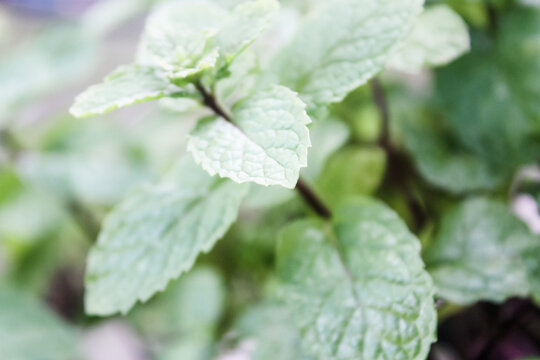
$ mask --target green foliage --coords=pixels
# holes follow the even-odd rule
[[[220,117],[201,120],[191,134],[187,146],[197,162],[212,175],[217,174],[230,178],[239,183],[252,182],[264,185],[281,185],[288,188],[294,188],[298,180],[300,168],[307,166],[307,153],[310,146],[309,132],[306,126],[311,120],[304,111],[305,106],[292,91],[284,87],[276,86],[263,91],[259,91],[235,105],[232,112],[232,122]],[[225,158],[222,154],[229,154]]]
[[[466,25],[462,18],[446,5],[437,5],[426,9],[418,18],[411,32],[406,39],[402,43],[398,51],[389,59],[389,67],[406,72],[413,72],[418,71],[425,67],[430,67],[444,65],[465,53],[469,50],[469,37]]]
[[[75,116],[80,117],[84,117],[102,114],[123,107],[146,101],[157,99],[179,93],[181,89],[171,84],[163,72],[157,69],[150,67],[138,65],[132,65],[130,66],[122,66],[106,77],[103,84],[96,85],[90,88],[83,94],[78,97],[70,111]]]
[[[77,339],[73,331],[53,314],[44,306],[25,294],[3,285],[0,289],[0,357],[4,359],[21,360],[35,359],[52,360],[68,360],[80,358],[80,354],[77,348]]]
[[[348,93],[364,84],[384,67],[391,52],[411,27],[417,14],[422,10],[422,0],[363,1],[361,7],[355,0],[338,0],[330,2],[323,2],[302,25],[291,42],[281,52],[275,60],[273,67],[279,82],[299,92],[304,100],[311,106],[322,106],[343,100]]]
[[[444,216],[438,233],[425,255],[426,263],[436,285],[439,295],[448,300],[460,304],[470,304],[482,299],[500,302],[511,296],[526,296],[531,294],[538,300],[538,271],[536,258],[540,252],[540,237],[531,234],[528,228],[522,223],[501,203],[484,199],[471,199],[460,205]]]
[[[300,328],[306,349],[318,358],[331,359],[385,359],[389,357],[397,359],[424,359],[434,338],[436,317],[433,299],[433,286],[420,257],[420,244],[395,213],[383,205],[372,200],[350,200],[336,210],[331,226],[315,220],[303,220],[289,226],[282,232],[278,245],[278,273],[284,284],[285,295],[296,322]]]
[[[511,210],[519,195],[539,198],[540,174],[522,167],[539,162],[540,145],[540,8],[522,1],[323,0],[135,0],[112,0],[95,5],[75,23],[47,27],[0,60],[0,283],[14,283],[31,295],[0,287],[0,359],[78,359],[76,331],[53,317],[33,296],[46,300],[84,329],[119,312],[125,324],[137,330],[149,353],[156,359],[210,360],[234,350],[247,352],[253,360],[426,359],[436,336],[438,314],[434,298],[463,307],[479,301],[502,302],[511,297],[529,297],[540,305],[540,239]],[[96,52],[122,24],[148,12],[133,62],[118,67],[102,81],[77,96],[69,112],[75,117],[96,119],[75,121],[58,102],[43,98],[89,74]],[[78,303],[65,310],[65,296]],[[48,103],[53,119],[39,110]],[[28,113],[41,119],[28,121]],[[160,100],[142,107],[135,104]]]
[[[501,16],[499,27],[500,36],[487,49],[479,48],[442,71],[437,79],[437,85],[448,116],[447,121],[452,130],[467,148],[502,168],[507,167],[514,170],[517,166],[537,159],[540,150],[537,142],[540,120],[540,111],[537,100],[540,93],[538,77],[540,65],[540,49],[536,43],[540,30],[540,12],[530,9],[516,9]]]
[[[118,312],[126,313],[138,300],[147,301],[155,292],[164,290],[168,282],[191,268],[200,252],[208,252],[236,219],[240,202],[246,193],[247,188],[229,181],[212,178],[198,168],[190,160],[185,160],[173,169],[162,182],[133,193],[107,217],[97,243],[89,255],[87,275],[86,311],[91,314],[108,315]]]

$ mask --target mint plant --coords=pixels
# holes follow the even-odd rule
[[[121,66],[77,97],[69,112],[87,126],[112,111],[155,101],[173,124],[191,128],[186,136],[168,130],[177,147],[160,180],[132,187],[107,191],[91,171],[57,170],[44,189],[60,199],[61,211],[50,211],[47,219],[67,213],[92,242],[87,258],[84,285],[84,316],[107,317],[121,315],[144,335],[157,359],[210,359],[239,344],[226,344],[230,336],[255,342],[251,359],[370,359],[424,360],[437,348],[437,324],[480,300],[501,303],[513,297],[540,299],[540,239],[512,212],[511,203],[526,192],[539,200],[538,181],[523,181],[522,168],[538,161],[540,132],[540,41],[540,8],[533,3],[518,0],[484,1],[360,0],[307,1],[243,0],[236,1],[184,0],[155,4],[146,20],[133,62]],[[16,159],[26,150],[24,140],[5,125],[0,131],[13,164],[0,174],[0,222],[0,234],[17,244],[21,232],[4,230],[2,208],[5,203],[14,215],[18,205],[7,201],[25,186],[22,180],[48,177],[44,158],[19,166]],[[31,314],[34,320],[20,321],[20,335],[28,338],[35,320],[54,329],[44,347],[50,358],[74,359],[73,330],[30,301],[18,302],[19,292],[0,286],[0,306]],[[128,2],[119,5],[120,12],[92,28],[92,23],[111,10],[87,14],[83,20],[83,34],[93,46],[116,23],[150,5],[141,0],[131,8]],[[37,354],[21,354],[6,325],[18,322],[0,313],[0,357],[27,359]],[[152,162],[148,150],[133,144],[153,136],[146,127],[134,142],[117,133],[111,138],[127,157]],[[53,133],[44,154],[72,146],[85,137]],[[490,359],[501,336],[496,334],[463,358]],[[13,108],[20,98],[15,94],[6,102]],[[137,166],[120,169],[130,176]],[[67,193],[59,184],[69,184]]]

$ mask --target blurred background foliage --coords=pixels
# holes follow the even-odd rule
[[[187,359],[302,359],[298,336],[285,309],[277,301],[273,274],[275,237],[283,224],[309,210],[287,189],[253,187],[239,220],[212,252],[199,258],[198,266],[145,305],[139,305],[126,318],[104,319],[85,317],[82,304],[85,257],[88,249],[95,240],[104,215],[128,193],[147,183],[156,181],[185,150],[184,138],[199,115],[190,100],[143,104],[89,120],[74,120],[67,111],[75,95],[133,57],[146,14],[159,0],[48,1],[13,0],[0,2],[0,355],[0,359]],[[304,176],[330,205],[350,195],[377,195],[391,205],[423,239],[427,261],[430,246],[449,234],[439,230],[441,219],[466,196],[488,194],[498,202],[520,202],[532,209],[521,214],[533,229],[537,225],[540,175],[536,164],[540,154],[540,107],[538,99],[540,84],[540,12],[537,1],[482,0],[428,1],[428,6],[447,2],[469,24],[473,50],[453,64],[436,70],[410,73],[387,71],[381,78],[390,110],[391,140],[384,138],[385,129],[371,89],[365,86],[318,116],[311,129],[313,146]],[[445,303],[440,312],[439,344],[434,347],[433,359],[476,359],[486,346],[499,346],[496,359],[512,359],[540,353],[540,311],[530,303],[514,300],[504,305],[481,303],[468,308]],[[283,8],[273,27],[254,45],[255,53],[265,50],[263,59],[247,51],[233,76],[249,88],[249,74],[264,66],[270,54],[290,38],[300,20],[319,0],[282,0]],[[490,344],[516,308],[536,320],[525,329],[510,329],[511,335]],[[235,83],[224,83],[218,90],[223,98],[243,92]],[[231,5],[240,1],[218,0]]]

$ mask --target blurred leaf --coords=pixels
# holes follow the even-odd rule
[[[229,12],[215,3],[204,1],[170,2],[162,6],[151,15],[147,23],[139,53],[139,62],[161,68],[167,72],[167,76],[175,83],[181,85],[196,81],[205,73],[224,62],[226,66],[253,41],[257,38],[268,25],[277,11],[278,3],[274,0],[254,0],[241,3]]]
[[[77,349],[77,339],[73,329],[69,328],[41,304],[24,294],[3,286],[0,290],[0,358],[12,360],[28,360],[32,359],[53,360],[72,360],[81,358]]]
[[[78,29],[72,26],[59,26],[46,28],[29,41],[8,54],[0,63],[0,125],[13,111],[17,110],[24,104],[52,91],[56,91],[83,77],[91,68],[95,54],[95,42]]]
[[[250,341],[254,341],[254,351],[250,358],[252,360],[272,360],[276,359],[285,360],[307,360],[312,358],[305,355],[301,348],[301,340],[300,335],[297,329],[291,321],[291,316],[285,307],[275,304],[263,304],[253,307],[244,312],[236,322],[234,329],[243,340]]]
[[[167,287],[166,291],[147,304],[141,306],[134,311],[133,317],[142,330],[151,337],[162,338],[180,338],[189,336],[196,337],[211,338],[223,313],[225,305],[225,287],[224,280],[220,274],[210,267],[196,267],[190,272],[173,282]]]
[[[309,106],[318,105],[325,105],[343,100],[348,93],[364,84],[384,67],[390,53],[396,45],[409,31],[422,7],[423,1],[416,0],[342,0],[324,2],[310,15],[291,41],[275,59],[272,69],[276,77],[276,81],[300,93]]]
[[[345,144],[349,137],[350,132],[347,126],[338,120],[329,119],[315,122],[310,127],[310,137],[312,145],[308,155],[308,166],[301,171],[303,177],[314,180],[321,174],[329,157],[337,151]]]
[[[472,152],[462,148],[452,140],[453,136],[446,131],[436,129],[434,125],[422,124],[409,125],[404,132],[405,144],[407,148],[411,153],[422,176],[436,187],[449,191],[456,194],[481,190],[494,190],[501,187],[509,177],[506,171],[490,163],[485,159]]]
[[[366,147],[352,146],[344,149],[333,155],[328,161],[317,183],[319,189],[322,197],[330,204],[335,205],[352,196],[359,195],[369,195],[375,192],[383,180],[386,169],[386,153],[381,149],[377,147]]]
[[[281,86],[272,86],[266,90],[260,91],[236,104],[232,112],[232,123],[220,117],[212,117],[201,120],[188,138],[188,149],[199,164],[212,175],[217,174],[222,177],[227,177],[239,183],[254,182],[263,185],[280,185],[287,188],[294,188],[298,180],[300,168],[307,166],[307,152],[311,145],[307,126],[311,121],[305,111],[305,104],[290,90]]]
[[[247,191],[247,187],[225,180],[210,177],[189,160],[184,160],[169,174],[161,184],[145,188],[131,195],[107,217],[97,243],[91,251],[88,261],[86,287],[86,310],[89,314],[108,315],[118,312],[126,313],[138,300],[145,301],[158,291],[163,291],[169,282],[191,268],[200,252],[208,252],[218,239],[222,237],[237,216],[239,205]]]
[[[432,67],[447,64],[462,55],[470,49],[470,41],[467,26],[463,19],[450,8],[446,5],[435,5],[426,9],[419,17],[414,26],[412,31],[400,46],[398,51],[390,57],[388,66],[393,69],[412,73],[420,71],[423,67]]]
[[[135,184],[147,177],[141,166],[126,158],[126,155],[111,149],[96,150],[92,153],[77,153],[73,151],[66,153],[42,153],[27,157],[23,163],[21,171],[25,180],[32,182],[36,185],[53,192],[57,196],[64,199],[77,199],[88,204],[110,205],[120,201]]]
[[[64,219],[64,215],[55,199],[48,194],[38,190],[30,188],[24,188],[11,197],[5,203],[0,206],[0,239],[5,244],[9,243],[9,245],[15,253],[26,250],[28,246],[30,246],[46,237],[57,230]]]
[[[150,67],[138,65],[129,65],[120,67],[111,74],[107,76],[102,84],[92,86],[76,98],[75,102],[70,111],[73,115],[79,118],[102,114],[120,108],[142,102],[158,99],[165,96],[169,96],[182,93],[181,89],[171,84],[164,72]]]
[[[448,120],[453,130],[468,148],[502,167],[513,169],[517,165],[537,160],[540,153],[540,144],[537,140],[540,136],[540,106],[537,100],[540,95],[540,12],[530,9],[513,11],[500,17],[500,36],[494,49],[488,52],[477,51],[459,60],[440,72],[437,81],[439,91],[449,116]]]
[[[531,234],[527,227],[517,219],[504,204],[486,199],[473,199],[464,202],[444,216],[438,233],[430,247],[426,250],[425,257],[428,268],[433,278],[440,296],[449,301],[459,304],[471,304],[479,300],[487,300],[501,302],[512,296],[527,296],[532,292],[538,299],[538,285],[540,278],[540,273],[534,273],[538,267],[538,257],[540,253],[540,238]]]
[[[342,206],[334,214],[334,223],[332,228],[317,220],[300,221],[287,227],[281,234],[278,247],[278,272],[284,286],[283,291],[292,315],[300,329],[306,350],[322,359],[367,359],[371,360],[395,358],[424,360],[434,339],[436,316],[433,298],[433,286],[420,257],[420,244],[394,212],[379,202],[357,199]]]

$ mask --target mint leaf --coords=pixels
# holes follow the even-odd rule
[[[180,85],[195,81],[208,71],[218,66],[228,66],[236,56],[240,53],[263,32],[277,12],[279,5],[276,0],[256,0],[243,3],[229,11],[215,3],[208,1],[189,1],[165,4],[149,17],[147,22],[139,51],[138,62],[162,68],[175,83]]]
[[[0,358],[14,360],[42,359],[67,360],[79,359],[80,355],[77,348],[77,339],[74,335],[74,331],[65,324],[44,306],[27,295],[3,285],[0,289]]]
[[[155,300],[133,311],[133,318],[148,337],[164,338],[173,335],[180,337],[186,334],[202,337],[211,335],[217,326],[225,306],[225,286],[223,277],[215,269],[208,267],[197,267],[169,285],[165,292],[156,296]]]
[[[462,55],[470,49],[470,41],[467,26],[463,19],[447,5],[436,5],[428,8],[419,16],[411,32],[399,47],[397,52],[390,57],[388,66],[393,69],[412,73],[420,71],[423,67],[433,67],[447,64]]]
[[[283,86],[274,86],[266,90],[260,91],[238,103],[233,107],[232,118],[233,123],[218,117],[207,118],[200,121],[188,139],[188,149],[200,165],[212,175],[218,174],[222,177],[227,177],[239,183],[254,182],[263,185],[279,185],[289,188],[294,188],[298,179],[300,168],[307,166],[307,151],[310,146],[309,132],[306,126],[311,122],[305,111],[305,106],[295,93]]]
[[[138,65],[129,65],[120,67],[111,74],[107,76],[102,84],[94,85],[76,98],[75,102],[70,111],[75,117],[84,117],[102,114],[122,107],[171,95],[182,91],[181,89],[171,84],[164,73],[160,70],[151,67]]]
[[[159,185],[147,188],[130,196],[107,217],[97,243],[92,249],[88,261],[86,285],[86,309],[88,313],[98,315],[107,315],[119,312],[126,313],[138,300],[145,301],[158,291],[164,290],[170,280],[177,278],[182,273],[190,269],[199,253],[209,251],[218,239],[222,237],[237,216],[240,203],[248,188],[229,181],[211,178],[190,161],[184,161]]]
[[[378,202],[358,199],[341,206],[337,211],[331,228],[322,222],[314,220],[298,222],[287,227],[281,234],[278,246],[278,272],[284,287],[283,291],[292,315],[300,329],[306,350],[318,358],[331,360],[336,359],[425,359],[434,338],[436,319],[433,297],[434,289],[420,257],[420,244],[394,212]]]
[[[423,0],[338,0],[326,2],[312,13],[298,31],[293,39],[276,58],[272,66],[275,76],[273,80],[299,92],[308,105],[325,105],[343,100],[348,93],[362,85],[384,68],[391,52],[410,30],[417,15],[422,9]]]
[[[444,216],[439,232],[425,254],[426,263],[436,285],[439,295],[452,302],[465,305],[473,303],[481,299],[500,302],[511,296],[525,296],[531,293],[531,284],[538,284],[539,276],[534,273],[540,251],[540,238],[531,234],[525,225],[518,220],[504,204],[480,198],[466,201]],[[532,262],[526,259],[531,258]]]
[[[254,40],[258,38],[269,25],[279,10],[279,2],[275,0],[255,0],[244,2],[236,6],[232,11],[232,15],[223,27],[219,35],[219,44],[220,50],[226,58],[227,63],[230,63],[233,59],[250,45]]]
[[[464,146],[502,168],[513,170],[519,165],[536,161],[540,153],[540,146],[536,140],[540,134],[540,107],[537,100],[540,96],[540,48],[537,43],[540,32],[540,11],[530,8],[514,10],[500,17],[500,35],[493,49],[479,50],[466,56],[440,71],[437,81],[438,90],[448,113],[448,124]]]
[[[414,158],[417,167],[423,177],[433,185],[441,189],[457,194],[480,190],[494,190],[501,187],[508,178],[508,173],[503,169],[498,168],[484,158],[469,150],[457,147],[453,136],[444,131],[435,128],[435,126],[421,123],[412,125],[406,128],[404,132],[405,145]]]
[[[386,153],[381,149],[377,147],[372,147],[350,146],[336,153],[328,159],[325,168],[317,182],[317,187],[320,189],[320,193],[327,204],[335,205],[352,196],[365,195],[370,195],[374,193],[383,181],[386,172],[387,160]]]

